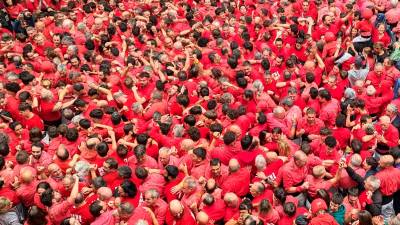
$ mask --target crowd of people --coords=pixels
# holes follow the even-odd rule
[[[7,225],[245,225],[400,225],[400,97],[400,3],[395,0],[62,0],[0,0],[0,225]]]

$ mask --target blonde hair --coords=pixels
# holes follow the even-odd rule
[[[0,213],[4,213],[8,211],[10,207],[8,206],[11,206],[11,201],[7,198],[3,196],[1,196],[0,199]]]
[[[284,156],[288,157],[290,154],[291,150],[289,145],[288,142],[281,138],[277,141],[277,145],[279,156]]]

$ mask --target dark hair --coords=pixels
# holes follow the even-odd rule
[[[120,178],[128,179],[131,178],[132,174],[132,169],[128,166],[120,166],[118,169],[118,174]]]
[[[296,205],[292,202],[287,202],[285,203],[284,203],[283,207],[284,213],[290,217],[293,217],[296,213],[296,209],[297,211]]]
[[[331,96],[330,92],[328,90],[324,89],[323,89],[321,90],[320,90],[318,94],[319,96],[327,101],[330,101],[332,97]]]
[[[101,205],[101,201],[99,200],[94,201],[89,207],[89,210],[92,216],[96,218],[100,216],[101,215],[103,210],[103,206]]]
[[[127,179],[123,181],[120,186],[121,186],[121,187],[124,192],[125,193],[130,197],[132,198],[136,196],[137,192],[137,188],[135,184],[130,180],[127,180]]]
[[[284,189],[280,187],[276,188],[275,188],[273,192],[274,195],[276,199],[278,199],[282,205],[285,201],[286,203],[286,194]]]
[[[341,205],[343,203],[343,199],[344,199],[342,194],[338,192],[334,192],[332,195],[331,201],[336,204]]]
[[[251,135],[247,134],[248,135],[243,136],[241,140],[241,146],[243,150],[248,150],[250,147],[253,141],[253,137]]]
[[[332,148],[336,147],[337,143],[336,139],[334,138],[336,137],[331,136],[327,136],[324,142],[328,147]]]
[[[144,167],[138,166],[137,168],[136,166],[135,173],[136,177],[142,180],[146,179],[148,176],[148,172]]]
[[[30,207],[27,213],[27,224],[32,225],[46,225],[48,222],[47,217],[46,219],[47,214],[44,210],[39,207],[35,205],[34,205]]]
[[[229,131],[225,133],[223,137],[224,144],[229,145],[235,141],[236,139],[236,134],[234,132],[230,131]]]
[[[372,220],[372,216],[370,212],[366,210],[362,210],[358,212],[359,224],[360,225],[373,225]]]
[[[207,153],[206,149],[205,149],[202,147],[198,147],[193,150],[193,154],[202,159],[202,160],[206,159]]]
[[[48,189],[44,191],[40,196],[40,200],[42,204],[46,206],[51,207],[52,205],[53,194],[54,194],[52,189]]]

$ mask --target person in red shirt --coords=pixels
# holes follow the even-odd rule
[[[44,205],[48,207],[49,217],[50,221],[55,224],[58,224],[66,218],[70,217],[71,213],[71,210],[74,204],[74,202],[79,192],[79,177],[74,175],[74,183],[69,196],[66,200],[62,200],[60,193],[51,189],[44,191],[41,195],[41,201]]]
[[[311,204],[311,209],[310,209],[312,216],[311,214],[312,217],[309,224],[312,225],[320,225],[324,224],[329,225],[338,225],[338,224],[334,218],[327,212],[328,208],[328,207],[324,200],[323,200],[319,198],[314,200],[313,200]]]
[[[23,118],[24,119],[20,122],[29,130],[35,127],[39,128],[40,130],[44,130],[44,124],[42,120],[39,116],[34,113],[33,113],[31,105],[25,102],[24,102],[19,105],[18,109]]]
[[[154,189],[149,189],[151,190],[147,190],[144,194],[144,201],[142,204],[143,207],[147,207],[151,209],[154,213],[157,220],[159,224],[164,224],[166,215],[168,209],[168,205],[165,201],[160,198],[160,195],[158,191]]]
[[[224,182],[223,182],[221,187],[223,191],[223,194],[228,192],[232,192],[241,197],[246,195],[249,191],[248,189],[250,182],[250,171],[246,168],[240,168],[240,166],[239,162],[235,159],[231,159],[229,162],[229,170],[230,174],[229,174]]]
[[[326,126],[330,128],[334,126],[336,117],[340,110],[339,104],[338,100],[334,99],[331,95],[328,90],[324,89],[323,89],[319,91],[318,98],[321,104],[320,113],[319,117],[323,122],[324,120],[325,126]]]
[[[313,108],[307,108],[305,117],[301,118],[297,126],[296,136],[299,137],[303,137],[303,141],[309,139],[307,140],[311,140],[315,139],[315,135],[319,135],[320,129],[324,126],[324,122],[321,119],[317,118],[317,114]]]
[[[304,152],[300,151],[296,151],[294,155],[292,160],[279,169],[275,183],[275,186],[279,186],[282,182],[284,188],[287,193],[294,196],[298,196],[301,201],[300,202],[305,200],[302,193],[305,190],[309,187],[308,183],[304,181],[308,172],[307,163],[307,156]],[[303,205],[304,203],[298,203]]]
[[[225,208],[226,206],[223,200],[221,199],[215,198],[212,194],[206,193],[202,196],[202,206],[203,204],[202,210],[208,215],[210,219],[214,221],[218,221],[222,220],[225,216]]]
[[[379,123],[375,124],[376,135],[377,139],[377,147],[376,151],[380,154],[384,154],[388,152],[388,149],[398,145],[399,137],[399,133],[397,129],[397,128],[392,125],[389,117],[387,116],[383,116],[379,118]]]
[[[382,193],[382,212],[385,219],[389,219],[395,214],[393,210],[393,197],[394,193],[400,190],[400,180],[399,182],[400,174],[400,170],[393,167],[394,163],[394,158],[390,155],[385,155],[380,157],[379,161],[379,165],[381,169],[378,173],[375,174],[376,178],[380,180],[380,190]],[[399,201],[396,198],[395,201]]]
[[[196,223],[194,216],[190,210],[188,206],[184,205],[178,200],[172,200],[169,204],[169,205],[166,216],[166,224],[169,225],[195,225]]]

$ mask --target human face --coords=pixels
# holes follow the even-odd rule
[[[149,80],[149,78],[145,77],[140,77],[139,79],[139,83],[140,83],[142,87],[144,87],[148,84]]]
[[[42,153],[42,149],[39,147],[33,146],[32,149],[32,155],[35,159],[39,159],[40,158]]]
[[[338,210],[340,206],[339,204],[336,204],[331,201],[330,204],[330,208],[332,212],[334,212],[338,211]]]
[[[23,125],[17,125],[15,128],[15,133],[19,135],[20,134],[22,134],[23,127],[21,126]]]
[[[74,59],[71,59],[71,65],[76,68],[80,67],[79,66],[79,62],[76,58],[72,58]]]
[[[175,219],[179,219],[182,218],[182,217],[184,213],[184,209],[183,205],[181,205],[180,210],[181,211],[175,212],[171,212],[171,214]]]
[[[356,204],[356,203],[358,200],[358,196],[355,196],[349,195],[348,198],[350,204]]]
[[[369,179],[368,179],[364,181],[364,186],[366,190],[370,191],[374,190],[373,189],[369,182]]]
[[[295,161],[294,161],[297,166],[301,168],[302,167],[306,165],[307,161],[307,159],[305,158],[301,158],[299,159],[295,159]]]
[[[168,153],[163,152],[159,154],[159,159],[162,164],[163,165],[167,165],[169,161],[170,158]]]
[[[379,24],[378,31],[380,34],[384,34],[385,30],[385,26],[382,24],[380,26]]]
[[[169,48],[171,48],[173,44],[173,43],[172,39],[168,38],[166,38],[165,41],[165,46]]]
[[[44,191],[46,191],[46,189],[40,188],[37,190],[37,192],[40,196]]]
[[[332,78],[329,78],[328,81],[328,85],[332,87],[336,85],[336,80]]]
[[[387,130],[388,129],[390,124],[385,122],[381,122],[381,126],[383,130]]]
[[[177,93],[178,89],[178,87],[174,85],[172,86],[168,89],[168,94],[171,96]]]
[[[376,66],[374,70],[377,75],[380,76],[384,73],[383,72],[384,68],[381,66]]]
[[[281,41],[277,41],[275,44],[275,46],[279,49],[281,49],[283,47],[283,43]],[[278,60],[278,59],[277,58],[277,60]]]
[[[37,35],[36,37],[35,35],[35,40],[34,41],[39,45],[43,45],[44,43],[44,37],[41,35]]]
[[[307,116],[307,121],[310,125],[311,124],[315,123],[316,115],[317,114],[312,113],[308,113]]]
[[[106,162],[104,162],[103,165],[103,169],[105,172],[109,172],[110,170],[110,165]]]
[[[59,168],[61,167],[56,167],[54,170],[50,171],[52,176],[52,177],[61,178],[63,177],[63,173],[61,169]]]
[[[302,5],[303,11],[307,12],[309,9],[309,3],[305,1],[302,3]]]
[[[53,37],[53,42],[55,46],[59,46],[61,42],[60,36],[56,35],[54,36]]]
[[[325,25],[329,25],[328,26],[332,23],[332,20],[331,16],[326,16],[325,21],[324,20]]]
[[[29,110],[24,110],[26,111],[20,111],[20,113],[23,117],[27,118],[29,115]]]
[[[156,202],[157,199],[152,197],[151,194],[146,193],[145,196],[144,200],[147,204],[149,206],[153,206]]]
[[[212,166],[211,167],[211,173],[215,176],[216,176],[220,175],[221,171],[221,165],[219,164],[220,165]]]
[[[70,225],[81,225],[81,224],[78,220],[73,217],[70,217],[69,222]]]
[[[63,184],[66,190],[70,190],[72,188],[73,184],[74,183],[71,183],[69,179],[65,179],[64,181],[63,179]]]

